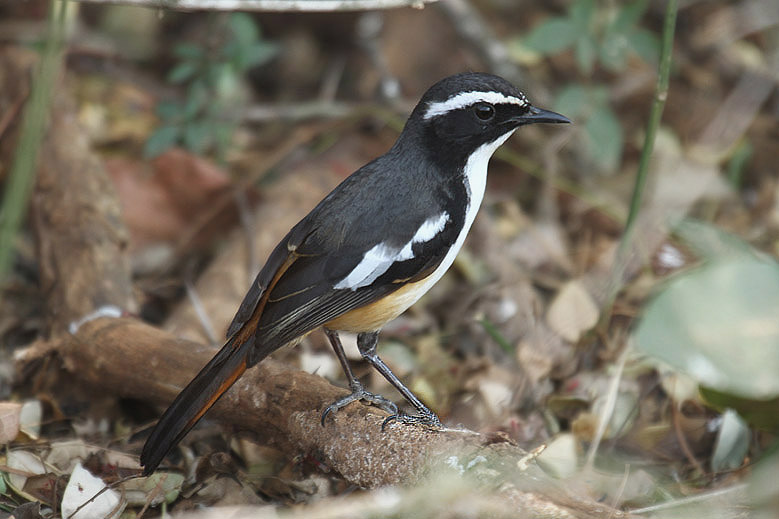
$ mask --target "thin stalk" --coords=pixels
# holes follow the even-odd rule
[[[32,79],[30,97],[24,110],[17,149],[9,174],[0,208],[0,283],[4,279],[11,266],[14,253],[15,240],[24,217],[35,180],[35,171],[39,149],[44,136],[51,102],[51,95],[62,61],[62,45],[66,16],[66,1],[52,0],[50,4],[47,35],[40,65]]]
[[[658,76],[654,101],[651,109],[644,143],[641,154],[624,233],[620,245],[618,257],[622,258],[630,242],[635,222],[642,204],[648,176],[649,164],[653,150],[657,131],[661,120],[668,92],[676,17],[678,8],[676,0],[669,0],[666,9],[661,48]]]
[[[505,352],[510,354],[513,353],[514,349],[510,343],[497,328],[493,323],[486,318],[484,318],[479,321],[484,329],[490,336]]]

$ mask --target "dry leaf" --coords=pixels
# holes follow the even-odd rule
[[[578,442],[574,435],[566,433],[559,435],[549,442],[545,450],[538,456],[537,461],[540,466],[548,473],[556,477],[561,479],[572,476],[578,469]]]
[[[599,309],[589,293],[579,281],[573,280],[565,284],[552,302],[547,313],[547,324],[562,337],[571,342],[577,342],[584,332],[588,331],[597,323],[599,315]]]
[[[40,475],[46,473],[46,468],[43,461],[37,456],[28,451],[22,450],[13,450],[8,453],[6,462],[9,468],[14,469],[19,473],[9,473],[9,483],[14,489],[19,490],[23,488],[28,476],[23,474],[36,475]]]
[[[61,505],[61,515],[66,518],[73,519],[104,519],[118,517],[126,505],[120,502],[120,494],[112,489],[107,489],[101,493],[106,487],[105,483],[85,469],[78,463],[74,468],[65,490]]]
[[[7,444],[14,440],[18,434],[20,429],[20,416],[22,405],[17,403],[9,402],[0,402],[0,443]]]
[[[19,415],[19,427],[20,431],[26,434],[31,439],[36,440],[39,438],[42,416],[43,412],[41,403],[37,400],[31,400],[24,403],[21,408]]]
[[[156,243],[175,240],[187,231],[203,209],[229,187],[230,179],[225,172],[207,160],[179,149],[173,149],[159,156],[150,163],[118,158],[107,160],[106,167],[114,182],[121,201],[123,217],[130,230],[133,250]]]

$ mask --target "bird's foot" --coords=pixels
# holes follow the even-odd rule
[[[363,400],[387,412],[392,416],[398,416],[398,409],[396,404],[382,396],[366,391],[360,383],[355,383],[352,387],[352,393],[338,400],[326,408],[322,414],[321,421],[323,426],[328,415],[332,412],[337,411],[355,401]]]
[[[402,412],[398,412],[386,418],[382,424],[382,432],[390,422],[397,422],[405,424],[417,424],[426,426],[437,429],[443,428],[443,424],[435,413],[428,409],[419,410],[417,414],[409,414]]]

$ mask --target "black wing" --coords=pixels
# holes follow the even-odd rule
[[[386,183],[377,182],[376,164],[372,162],[345,180],[292,230],[276,248],[250,288],[229,329],[228,336],[235,335],[250,318],[262,297],[267,296],[257,328],[252,363],[260,360],[282,345],[352,310],[376,301],[401,287],[404,281],[419,279],[434,271],[456,240],[463,225],[465,208],[454,205],[454,200],[462,200],[464,193],[440,191],[432,192],[413,182],[395,182],[392,189],[386,189]],[[400,247],[409,242],[424,222],[445,211],[450,217],[434,238],[412,245],[413,257],[396,262],[366,287],[334,289],[361,261],[366,251],[378,244],[385,243],[391,247]],[[288,266],[281,276],[274,281],[278,268],[287,262]],[[294,261],[289,262],[290,255],[294,255]]]

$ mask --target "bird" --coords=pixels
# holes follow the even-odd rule
[[[488,73],[466,72],[443,78],[428,89],[413,110],[392,148],[347,177],[286,234],[269,256],[240,305],[228,329],[226,343],[174,400],[151,431],[139,458],[146,476],[154,472],[167,454],[246,370],[286,344],[296,343],[313,330],[322,327],[345,373],[351,393],[326,407],[321,416],[322,426],[332,413],[355,401],[365,401],[389,413],[381,428],[393,421],[442,428],[441,420],[396,377],[376,352],[380,329],[411,306],[439,280],[454,261],[477,214],[485,191],[488,163],[494,152],[521,126],[537,123],[571,123],[569,119],[558,113],[533,106],[519,89],[503,78]],[[353,373],[339,337],[339,332],[356,333],[360,356],[388,380],[414,408],[414,413],[403,412],[389,399],[367,391]]]

